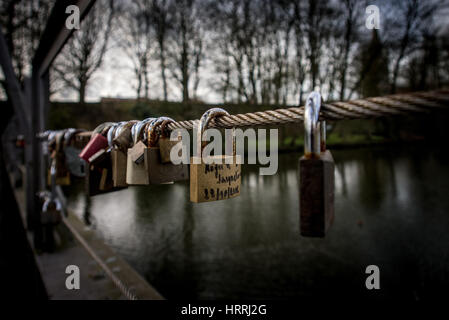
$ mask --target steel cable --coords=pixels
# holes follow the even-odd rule
[[[333,102],[324,104],[319,119],[326,120],[363,119],[387,116],[403,115],[413,113],[428,113],[436,109],[449,108],[449,90],[438,90],[440,91],[421,92],[391,95],[380,97],[376,97],[339,102]],[[276,125],[288,123],[295,123],[303,121],[303,107],[295,107],[291,108],[262,111],[252,113],[238,114],[226,116],[222,116],[211,121],[209,127],[225,128],[255,126],[270,125]],[[172,130],[180,128],[187,129],[192,129],[198,120],[188,120],[170,123],[167,127]]]

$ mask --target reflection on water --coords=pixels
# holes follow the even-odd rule
[[[243,167],[241,196],[230,200],[200,204],[189,203],[189,183],[131,188],[121,191],[93,197],[89,205],[81,192],[72,192],[69,199],[71,208],[82,217],[90,207],[91,219],[100,236],[142,274],[167,298],[288,298],[301,296],[354,297],[421,299],[435,295],[449,285],[449,168],[441,151],[422,152],[421,148],[393,149],[381,148],[335,151],[336,215],[333,227],[326,239],[312,239],[299,237],[299,229],[297,165],[299,155],[280,155],[278,175],[272,176],[259,176],[257,166]],[[381,291],[373,292],[365,289],[365,267],[371,264],[379,265],[381,275]]]

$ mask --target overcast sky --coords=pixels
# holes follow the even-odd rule
[[[133,73],[131,60],[127,56],[114,42],[115,38],[111,38],[111,49],[107,52],[101,68],[94,75],[90,80],[88,87],[86,100],[91,102],[98,101],[103,97],[133,98],[136,96],[135,91],[136,81]],[[210,80],[217,76],[214,72],[210,62],[206,59],[203,63],[201,71],[201,80],[199,85],[198,98],[208,103],[221,103],[222,97],[211,88]],[[150,99],[162,99],[162,94],[158,63],[153,62],[150,66]],[[56,93],[52,96],[52,100],[65,101],[77,101],[78,96],[75,91],[66,89]],[[171,80],[169,80],[169,94],[168,99],[174,101],[181,101],[181,89]],[[445,25],[443,29],[447,31],[449,28],[449,19],[445,18],[441,23]],[[381,10],[381,28],[389,27],[382,24],[382,7]],[[0,89],[0,99],[4,99],[4,93]],[[289,104],[294,104],[297,100],[292,98]],[[439,16],[447,17],[449,13],[443,14]],[[4,77],[1,73],[0,77]]]
[[[98,101],[103,97],[132,98],[136,97],[136,81],[131,61],[121,48],[114,47],[107,52],[101,69],[96,72],[90,81],[88,87],[86,100],[90,102]],[[201,80],[199,85],[198,94],[199,99],[209,103],[218,103],[222,101],[221,96],[212,90],[208,84],[209,80],[215,75],[210,72],[211,68],[208,61],[204,59],[201,74]],[[153,61],[150,67],[150,99],[163,99],[162,86],[160,82],[160,69],[157,63]],[[77,101],[78,97],[77,93],[72,90],[63,90],[52,95],[52,100],[65,101]],[[171,78],[168,83],[169,88],[168,93],[168,99],[174,101],[181,101],[181,90]]]

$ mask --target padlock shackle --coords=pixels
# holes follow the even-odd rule
[[[47,140],[49,144],[52,142],[52,139],[53,141],[56,135],[57,131],[52,131],[54,130],[48,132]]]
[[[150,147],[155,147],[157,143],[159,138],[157,134],[156,129],[165,122],[168,121],[174,122],[174,120],[168,117],[158,117],[149,124],[147,128],[147,146]]]
[[[123,147],[122,144],[124,144],[124,140],[117,140],[118,137],[122,134],[123,130],[127,130],[131,129],[132,130],[135,124],[139,122],[138,120],[131,120],[129,121],[124,121],[120,122],[114,132],[112,140],[112,145],[113,147],[124,148],[124,151],[127,146],[129,146],[133,141],[132,134],[127,136],[128,139]]]
[[[171,118],[167,117],[167,119],[163,121],[161,125],[160,126],[160,135],[165,138],[169,136],[168,131],[169,133],[169,129],[167,128],[168,124],[176,122]]]
[[[147,124],[155,119],[154,117],[150,117],[138,122],[134,125],[133,126],[131,130],[131,135],[133,142],[134,146],[140,139],[140,137],[142,132],[142,128]]]
[[[68,146],[71,142],[74,136],[79,133],[87,131],[84,129],[82,129],[68,128],[64,135],[64,146]]]
[[[323,153],[326,149],[325,138],[326,140],[326,126],[324,121],[319,122],[319,116],[321,105],[321,96],[319,92],[313,91],[307,98],[304,113],[304,128],[305,132],[304,139],[304,152],[306,157],[310,157],[319,156],[322,151]]]
[[[97,133],[101,134],[104,136],[106,135],[110,127],[116,124],[115,122],[106,122],[99,125],[94,129],[92,134],[91,137],[94,137],[96,132]]]
[[[119,122],[118,127],[115,132],[114,137],[114,139],[118,137],[122,132],[124,129],[128,129],[133,127],[133,126],[140,121],[136,120],[131,120],[129,121],[125,121]]]
[[[121,121],[119,122],[118,122],[114,131],[113,135],[112,140],[116,138],[120,133],[122,130],[124,125],[127,124],[127,121]]]
[[[113,147],[113,141],[114,133],[116,130],[119,124],[117,123],[115,123],[111,126],[110,126],[107,132],[107,140],[109,148],[112,149]]]
[[[62,210],[62,205],[59,199],[57,198],[50,198],[46,199],[43,205],[42,210],[44,212],[48,212],[48,208],[51,203],[54,203],[55,205],[55,210],[61,212]]]
[[[70,142],[71,138],[73,135],[77,130],[78,129],[73,128],[69,128],[65,130],[64,135],[64,145],[66,145]]]
[[[59,131],[49,131],[47,138],[47,145],[49,149],[54,149],[53,145],[54,146],[56,142],[56,138],[57,134]]]
[[[229,116],[229,113],[225,110],[221,108],[211,108],[204,113],[200,119],[198,123],[197,134],[197,157],[202,157],[203,143],[202,137],[204,132],[212,119],[223,116]],[[233,148],[233,154],[235,154],[235,146],[234,131],[233,133],[233,138],[232,136],[233,142],[232,146]]]
[[[54,149],[56,152],[57,153],[61,152],[64,146],[63,146],[66,130],[60,130],[56,132],[54,141],[55,145]]]

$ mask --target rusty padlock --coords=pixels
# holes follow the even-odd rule
[[[203,156],[203,134],[212,118],[230,114],[221,108],[214,108],[205,112],[201,118],[197,129],[196,146],[197,150],[196,157],[191,157],[190,162],[190,201],[197,203],[229,199],[240,195],[241,179],[241,162],[235,154],[235,133],[232,134],[232,155],[227,155]]]
[[[311,237],[324,237],[333,221],[334,217],[334,160],[329,150],[326,150],[326,126],[325,121],[319,121],[319,115],[321,104],[321,95],[317,92],[312,92],[308,97],[305,105],[304,118],[305,135],[304,140],[304,156],[300,158],[299,162],[300,196],[300,232],[302,236]]]
[[[160,184],[171,183],[177,181],[188,180],[188,165],[184,164],[162,163],[160,148],[158,145],[159,134],[156,132],[159,128],[164,131],[167,124],[174,121],[173,119],[166,117],[160,117],[148,124],[147,135],[147,148],[144,149],[144,159],[145,167],[148,177],[149,184]]]

